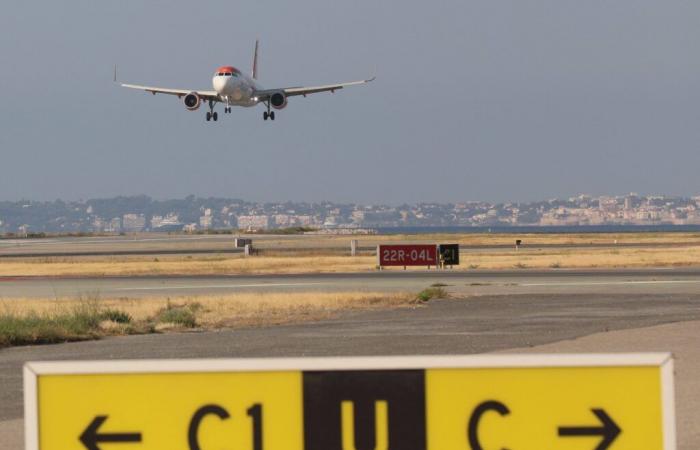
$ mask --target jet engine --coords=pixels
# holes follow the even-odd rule
[[[273,108],[279,110],[284,109],[287,105],[287,98],[283,91],[279,91],[274,93],[270,97],[270,103]]]
[[[193,111],[198,110],[201,104],[201,100],[199,96],[194,92],[191,92],[184,97],[184,103],[186,108],[190,111]]]

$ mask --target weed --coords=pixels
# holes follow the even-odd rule
[[[196,325],[196,320],[194,312],[187,306],[170,306],[163,310],[158,315],[156,320],[160,323],[166,323],[173,324],[187,328],[194,328]]]
[[[132,322],[132,317],[126,312],[114,309],[107,309],[101,312],[101,318],[104,320],[108,320],[116,323],[123,324],[128,324]]]
[[[446,298],[448,294],[446,290],[440,287],[432,287],[425,289],[417,294],[417,300],[422,302],[426,302],[432,299],[437,298]]]

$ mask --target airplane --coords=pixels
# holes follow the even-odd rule
[[[259,41],[256,40],[251,77],[232,66],[222,66],[215,71],[212,81],[214,90],[194,90],[174,89],[128,84],[121,84],[122,87],[150,92],[154,95],[159,94],[174,95],[183,100],[186,110],[193,111],[198,110],[202,103],[208,103],[209,110],[206,114],[206,121],[218,121],[218,113],[213,110],[218,102],[225,104],[224,113],[231,113],[232,106],[252,107],[262,103],[267,107],[262,116],[264,120],[275,120],[275,112],[271,109],[282,110],[287,106],[289,97],[325,92],[335,93],[335,91],[351,86],[364,84],[373,81],[376,77],[358,81],[309,87],[293,87],[273,89],[264,89],[258,82],[258,59]],[[114,82],[117,77],[115,65]]]

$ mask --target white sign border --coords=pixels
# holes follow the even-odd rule
[[[24,394],[25,450],[39,450],[38,377],[44,375],[171,373],[247,372],[301,371],[444,369],[555,368],[598,367],[659,367],[661,371],[661,382],[664,450],[676,450],[675,394],[673,356],[669,353],[608,353],[604,354],[512,354],[455,356],[451,355],[431,356],[398,356],[291,358],[190,359],[75,361],[29,362],[24,365]]]

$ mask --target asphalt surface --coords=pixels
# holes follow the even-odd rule
[[[700,292],[700,269],[665,269],[603,270],[564,270],[462,271],[377,271],[373,272],[330,274],[251,275],[156,276],[85,278],[42,277],[0,277],[0,298],[47,298],[93,296],[115,297],[217,295],[240,292],[366,291],[419,291],[432,284],[442,284],[450,286],[465,294],[575,293],[580,292],[621,293],[638,292],[689,293]]]
[[[22,417],[22,365],[27,361],[50,360],[89,360],[112,359],[289,356],[450,354],[472,354],[519,347],[526,347],[565,340],[604,331],[645,327],[659,324],[700,319],[700,293],[690,294],[609,294],[557,294],[485,296],[433,301],[422,307],[347,314],[336,319],[310,323],[262,328],[109,338],[99,341],[42,346],[11,348],[0,351],[0,421]]]
[[[242,253],[244,249],[232,247],[235,235],[165,235],[151,234],[142,236],[66,237],[31,239],[0,239],[0,259],[23,258],[118,256],[197,254],[229,254]],[[281,235],[249,235],[244,237],[253,239],[255,247],[263,251],[288,252],[311,251],[342,254],[349,254],[350,240],[357,239],[361,244],[369,242],[360,235],[355,236]],[[524,242],[522,250],[546,250],[580,248],[585,249],[624,248],[649,248],[698,246],[697,240],[659,243],[649,242],[624,242],[560,244],[555,243],[531,244]],[[460,245],[461,252],[478,251],[513,251],[513,244]],[[359,245],[358,252],[373,253],[376,248],[375,239],[367,245]],[[410,243],[428,243],[419,239],[411,239]]]

